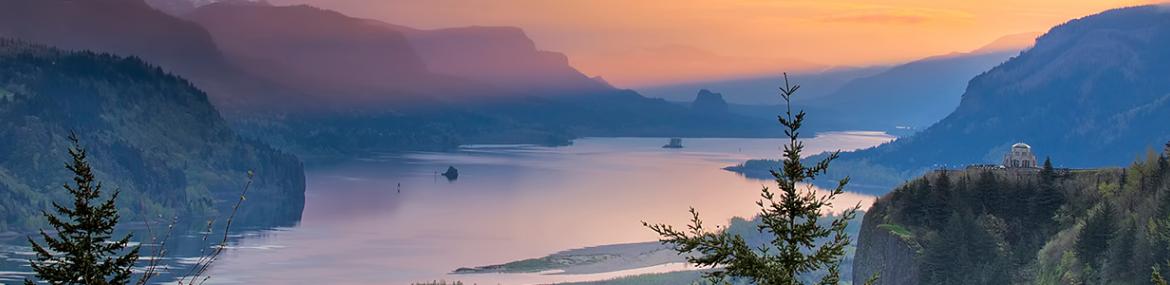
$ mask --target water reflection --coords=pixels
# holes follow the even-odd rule
[[[687,269],[684,265],[670,264],[615,273],[582,275],[516,274],[449,275],[454,268],[499,263],[540,256],[567,249],[606,244],[651,241],[658,238],[639,224],[643,221],[685,224],[687,207],[695,206],[710,223],[755,213],[759,189],[771,181],[750,180],[720,169],[749,159],[779,157],[780,139],[687,139],[684,149],[662,149],[663,138],[602,138],[577,140],[573,146],[555,148],[517,145],[470,146],[451,153],[406,153],[378,155],[312,170],[307,175],[306,202],[299,226],[253,231],[232,238],[232,246],[211,271],[213,284],[398,284],[441,279],[483,284],[540,283],[602,279],[625,274]],[[864,148],[890,140],[888,136],[871,133],[834,133],[805,142],[809,154],[828,150]],[[870,196],[848,193],[836,204],[842,207],[873,201]],[[458,170],[458,180],[450,184],[441,174],[451,165]],[[15,248],[5,255],[22,261]],[[23,271],[5,266],[3,271]]]

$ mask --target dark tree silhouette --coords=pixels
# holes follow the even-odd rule
[[[1099,208],[1088,216],[1082,229],[1079,234],[1075,244],[1075,248],[1077,256],[1083,263],[1095,269],[1099,269],[1102,260],[1111,240],[1116,232],[1116,213],[1111,203],[1107,202],[1103,202]]]
[[[950,206],[952,195],[954,191],[948,170],[944,169],[938,171],[940,177],[930,182],[930,189],[926,194],[926,200],[923,206],[925,212],[924,216],[928,226],[940,228],[946,225],[950,216],[951,207]]]
[[[71,133],[69,137],[72,145],[68,152],[72,158],[72,162],[64,166],[74,174],[73,185],[63,185],[74,198],[72,208],[52,203],[57,215],[42,212],[56,233],[54,237],[41,229],[40,234],[44,240],[44,245],[28,238],[37,258],[29,262],[37,277],[51,284],[85,284],[89,285],[128,284],[131,277],[131,268],[139,256],[139,247],[129,247],[130,234],[117,240],[112,239],[113,231],[119,220],[119,215],[115,204],[119,191],[115,190],[106,201],[98,201],[102,195],[102,184],[95,180],[92,170],[87,161],[87,152],[81,145],[77,136]],[[25,280],[25,284],[35,284],[29,280]]]
[[[848,209],[827,224],[818,223],[825,213],[831,209],[833,199],[844,192],[848,177],[842,180],[826,195],[819,195],[806,183],[825,173],[831,161],[838,158],[839,152],[834,152],[810,167],[802,163],[803,144],[799,139],[799,131],[804,122],[805,112],[792,112],[791,98],[800,87],[789,85],[785,74],[785,85],[780,88],[780,95],[787,105],[786,114],[777,117],[790,141],[784,146],[782,170],[771,170],[780,191],[774,192],[766,187],[762,189],[762,200],[758,202],[762,223],[757,230],[775,237],[770,244],[754,246],[748,244],[742,236],[730,233],[724,229],[710,232],[704,227],[697,211],[691,207],[692,223],[684,232],[669,225],[642,223],[661,236],[661,243],[673,245],[680,254],[696,253],[687,258],[688,262],[712,269],[703,275],[715,282],[722,282],[728,278],[748,280],[753,284],[774,285],[789,285],[802,284],[801,275],[823,269],[828,271],[817,284],[840,284],[839,267],[850,241],[846,231],[848,221],[854,218],[860,205]],[[869,279],[871,285],[877,277]]]
[[[1046,158],[1042,169],[1040,172],[1040,182],[1039,189],[1035,191],[1029,201],[1030,205],[1028,209],[1032,209],[1032,223],[1037,226],[1051,224],[1049,223],[1056,212],[1065,202],[1065,197],[1058,187],[1057,182],[1057,175],[1050,159]],[[1050,229],[1041,229],[1047,232]]]

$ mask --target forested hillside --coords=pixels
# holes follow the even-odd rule
[[[215,216],[231,206],[225,202],[237,200],[251,169],[257,178],[239,217],[243,223],[259,222],[265,225],[292,225],[299,219],[304,200],[304,178],[301,163],[294,156],[280,152],[264,144],[242,138],[232,131],[210,103],[207,96],[187,81],[137,59],[85,52],[69,52],[12,40],[0,40],[0,204],[0,231],[28,230],[41,226],[40,210],[68,195],[61,187],[69,176],[62,164],[68,160],[66,136],[73,130],[88,149],[98,178],[110,189],[120,188],[122,193],[118,201],[126,222],[141,222],[145,213],[153,217],[179,215],[181,220],[189,221],[198,216]]]
[[[971,80],[957,109],[941,121],[914,135],[870,149],[843,154],[832,174],[837,177],[852,176],[858,183],[875,185],[879,189],[888,189],[938,166],[997,163],[1012,143],[1025,142],[1035,147],[1040,154],[1060,158],[1057,166],[1082,168],[1126,165],[1146,149],[1170,141],[1170,103],[1170,55],[1165,49],[1170,43],[1170,13],[1157,6],[1142,6],[1112,10],[1072,21],[1055,27],[1038,39],[1034,47]],[[749,163],[744,172],[759,174],[768,163]]]
[[[1166,273],[1170,252],[1170,163],[1166,156],[1152,153],[1127,168],[1091,170],[972,169],[955,171],[937,171],[908,183],[879,199],[866,215],[854,263],[854,281],[862,280],[875,272],[881,272],[881,284],[1148,284],[1154,265]]]
[[[886,131],[895,130],[899,127],[920,130],[944,118],[958,106],[963,91],[970,79],[1018,54],[1017,50],[982,53],[959,53],[927,58],[896,66],[879,74],[851,80],[836,91],[822,97],[809,99],[803,106],[810,112],[826,117],[825,121],[811,126],[815,129],[840,130],[875,130]]]

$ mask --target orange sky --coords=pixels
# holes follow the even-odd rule
[[[269,0],[276,4],[310,4],[356,16],[421,28],[436,28],[473,25],[516,26],[525,29],[540,48],[567,53],[573,65],[590,75],[600,75],[619,87],[639,87],[683,81],[738,77],[804,69],[816,66],[869,65],[901,62],[928,56],[975,49],[1004,35],[1028,32],[1042,32],[1054,25],[1111,8],[1144,4],[1150,0],[1048,0],[1032,1],[1010,0],[902,0],[880,1],[818,0],[379,0]]]

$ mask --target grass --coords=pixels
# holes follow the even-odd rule
[[[894,224],[879,224],[878,228],[886,230],[896,235],[905,240],[908,239],[912,239],[914,236],[912,232],[908,229],[900,225]]]

